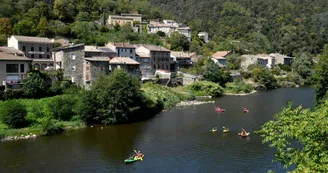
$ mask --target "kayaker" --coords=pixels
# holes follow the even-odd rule
[[[224,130],[228,130],[225,126],[224,128],[223,126]]]
[[[135,154],[137,154],[137,157],[141,157],[143,154],[139,151]]]
[[[242,128],[242,133],[240,134],[245,135],[248,133],[245,131],[246,130]]]

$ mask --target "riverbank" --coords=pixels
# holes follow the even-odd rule
[[[247,96],[253,94],[257,92],[258,91],[254,90],[249,93],[225,93],[222,95],[231,96]]]
[[[53,124],[48,124],[47,126],[49,127],[45,127],[45,125],[36,125],[36,126],[17,129],[9,129],[6,125],[2,124],[0,126],[3,129],[0,129],[0,141],[2,142],[18,140],[27,139],[34,139],[41,136],[47,136],[61,133],[65,132],[79,129],[87,127],[86,124],[80,121],[70,121],[68,122],[60,121]]]

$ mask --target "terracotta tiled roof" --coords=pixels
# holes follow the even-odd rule
[[[139,56],[141,58],[150,58],[150,54],[148,53],[143,52],[139,52],[135,54],[137,54],[137,56]]]
[[[217,52],[211,56],[212,58],[219,59],[225,59],[226,56],[229,55],[230,51],[219,51]]]
[[[7,53],[7,54],[11,54],[24,55],[24,52],[23,52],[12,47],[0,47],[0,52]]]
[[[143,44],[142,46],[151,51],[163,51],[168,52],[171,51],[163,47],[159,46],[151,45],[147,44]]]
[[[36,37],[22,36],[14,35],[12,36],[18,40],[18,41],[23,42],[30,42],[45,43],[51,43],[53,42],[49,39],[45,37]]]
[[[8,60],[12,61],[14,60],[18,60],[23,61],[21,60],[26,61],[31,61],[33,60],[24,56],[16,56],[12,54],[8,54],[6,53],[0,52],[0,60]]]
[[[140,63],[128,57],[115,57],[111,59],[110,59],[109,63],[112,64],[124,64],[135,65],[139,65]]]

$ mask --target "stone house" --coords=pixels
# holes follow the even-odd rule
[[[109,71],[113,71],[115,69],[122,69],[129,73],[132,76],[134,76],[140,79],[141,75],[140,67],[140,63],[128,57],[113,57],[115,58],[110,58],[109,63]]]
[[[143,56],[145,56],[149,57],[151,66],[151,72],[152,76],[154,74],[156,70],[166,70],[170,71],[171,59],[170,54],[170,50],[167,49],[163,47],[159,46],[152,45],[148,45],[144,44],[145,45],[139,45],[139,46],[136,50],[136,51],[138,55],[143,54]]]
[[[115,15],[109,15],[107,22],[110,25],[115,25],[117,24],[121,26],[127,24],[131,24],[129,25],[133,26],[133,21],[134,21],[132,17],[128,17]]]
[[[7,40],[8,47],[12,47],[23,52],[24,52],[25,56],[29,58],[33,59],[32,64],[35,69],[43,70],[48,66],[54,66],[54,61],[52,57],[53,42],[49,39],[44,37],[35,37],[21,36],[13,35]]]
[[[164,24],[177,27],[179,26],[177,22],[173,20],[169,20],[165,19],[163,21]]]
[[[142,14],[135,14],[125,13],[121,13],[122,18],[123,17],[127,17],[132,18],[134,22],[136,22],[141,23],[142,21]]]
[[[198,37],[204,41],[206,44],[209,40],[209,36],[207,32],[199,32],[198,35]]]
[[[84,72],[85,84],[87,88],[91,86],[92,82],[93,81],[100,75],[106,75],[110,73],[109,66],[109,62],[110,58],[108,57],[86,57],[83,65],[84,67]]]
[[[191,40],[192,29],[190,27],[186,26],[187,27],[178,27],[176,30],[178,33],[187,37],[190,42]]]
[[[195,57],[196,57],[196,53],[194,52],[189,53],[191,52],[176,51],[171,51],[171,58],[175,58],[177,62],[178,67],[181,68],[187,68],[191,67],[193,63],[191,59]]]
[[[23,52],[11,47],[0,47],[0,75],[1,85],[8,85],[6,86],[13,89],[17,89],[21,87],[21,81],[27,77],[27,72],[28,72],[32,62],[32,59],[29,58],[25,56]]]
[[[278,53],[272,53],[268,55],[272,57],[275,59],[276,64],[283,64],[291,66],[293,61],[293,58],[288,56],[283,55]]]
[[[120,42],[111,42],[113,43],[109,43],[105,46],[114,51],[115,51],[118,57],[129,57],[134,60],[136,60],[136,47],[128,43]]]
[[[248,66],[253,64],[257,64],[263,66],[263,67],[272,68],[276,65],[276,62],[274,57],[270,56],[267,54],[260,54],[256,55],[242,55],[241,58],[242,56],[241,68],[243,69],[247,69]]]
[[[170,25],[161,23],[156,23],[152,24],[149,24],[148,27],[148,33],[151,34],[155,34],[160,31],[164,33],[166,34],[164,35],[170,36],[176,31],[177,27],[175,26]]]
[[[84,64],[85,50],[84,52],[85,45],[83,44],[79,44],[75,45],[72,45],[65,47],[54,48],[54,57],[56,65],[56,69],[62,69],[64,74],[64,77],[69,79],[73,82],[81,86],[85,84],[84,71]]]
[[[147,78],[152,77],[153,75],[151,67],[151,62],[150,55],[146,53],[142,52],[140,52],[136,54],[136,58],[138,63],[139,61],[140,65],[141,76]]]
[[[226,65],[226,60],[225,56],[226,57],[232,53],[231,51],[219,51],[217,52],[211,56],[211,59],[217,64],[221,67],[225,67]]]

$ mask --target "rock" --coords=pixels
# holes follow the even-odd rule
[[[103,129],[103,127],[100,128]]]
[[[37,137],[34,133],[32,136],[33,138]]]
[[[30,135],[26,135],[28,136],[25,136],[25,140],[26,139],[30,138]]]

